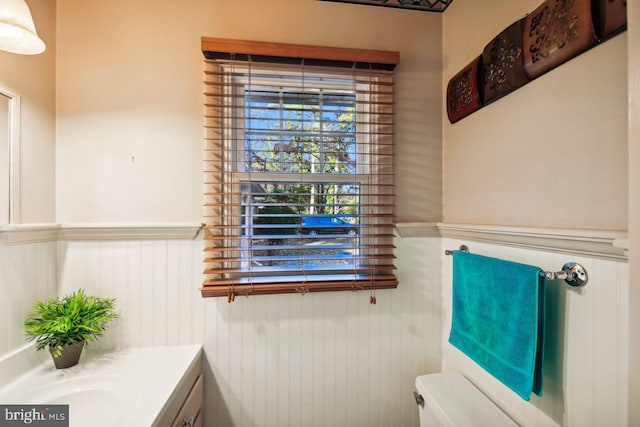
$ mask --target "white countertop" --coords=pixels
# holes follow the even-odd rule
[[[130,348],[116,351],[104,352],[85,351],[78,365],[70,368],[57,370],[50,359],[20,376],[0,389],[0,404],[70,404],[70,427],[126,425],[151,426],[162,412],[187,372],[200,362],[201,345],[182,346]]]

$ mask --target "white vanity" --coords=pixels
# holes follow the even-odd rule
[[[39,364],[21,373],[16,373],[15,368],[24,369],[24,360],[10,360],[0,371],[0,404],[69,404],[69,418],[71,427],[132,425],[141,426],[173,426],[182,427],[202,425],[203,378],[202,373],[202,346],[172,346],[135,348],[106,352],[85,351],[78,365],[67,369],[57,370],[50,359],[38,357]]]

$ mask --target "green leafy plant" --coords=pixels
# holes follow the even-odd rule
[[[33,310],[27,317],[24,323],[25,333],[27,340],[36,342],[38,351],[48,347],[54,358],[60,356],[64,347],[84,340],[88,342],[95,341],[105,330],[108,323],[117,317],[115,310],[115,299],[87,296],[82,288],[74,293],[61,298],[38,302],[34,305]]]

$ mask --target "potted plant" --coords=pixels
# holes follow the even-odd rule
[[[61,369],[76,365],[86,342],[94,341],[101,336],[109,322],[117,317],[115,310],[115,299],[87,296],[82,288],[77,291],[64,297],[36,303],[24,323],[25,333],[27,340],[36,342],[38,351],[47,347],[52,355],[56,368]]]

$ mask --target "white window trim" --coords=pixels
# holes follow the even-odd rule
[[[233,131],[230,140],[232,145],[229,151],[238,157],[232,161],[235,171],[231,171],[237,180],[235,184],[239,187],[244,184],[263,182],[280,183],[296,183],[300,182],[352,184],[360,186],[360,218],[371,210],[363,211],[363,190],[369,182],[368,170],[369,166],[369,147],[364,138],[368,129],[368,112],[358,112],[357,108],[364,100],[364,95],[360,94],[365,88],[366,84],[335,84],[335,78],[333,83],[303,87],[303,85],[294,85],[289,81],[287,85],[274,85],[272,79],[263,78],[250,80],[245,77],[235,77],[233,98],[237,103],[230,107],[233,114]],[[356,120],[363,123],[356,126],[355,138],[356,148],[356,173],[350,174],[308,173],[288,173],[245,171],[245,121],[244,94],[250,84],[252,90],[260,90],[260,86],[264,86],[272,91],[275,87],[280,89],[280,101],[283,93],[297,91],[308,93],[317,93],[321,90],[328,90],[336,92],[342,91],[349,94],[356,93],[354,108]],[[256,272],[256,276],[274,277],[272,274]],[[248,249],[242,251],[244,257],[251,258]],[[247,231],[250,235],[254,229],[250,227]],[[248,263],[242,263],[249,271]],[[298,79],[300,74],[291,74]],[[366,129],[358,129],[359,125]]]

